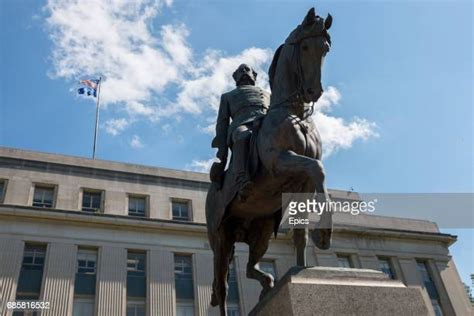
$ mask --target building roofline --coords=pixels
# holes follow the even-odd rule
[[[53,163],[71,166],[105,170],[113,172],[117,172],[117,171],[144,175],[149,176],[153,176],[206,183],[210,183],[209,177],[207,173],[181,170],[143,165],[96,159],[52,153],[48,153],[0,146],[0,157],[27,160],[48,163]]]
[[[78,173],[89,176],[97,176],[101,173],[109,176],[113,176],[113,180],[135,181],[140,180],[147,184],[156,184],[158,179],[163,184],[171,185],[174,183],[181,185],[188,185],[201,190],[206,190],[210,182],[208,174],[199,172],[181,170],[150,166],[103,160],[49,153],[0,146],[0,163],[13,164],[19,161],[24,168],[31,168],[35,170],[39,168],[44,169],[50,172],[60,172],[64,168],[76,168]],[[439,232],[437,224],[432,221],[420,219],[387,216],[371,215],[371,220],[378,218],[382,220],[389,219],[394,219],[398,221],[405,221],[423,223],[431,226],[430,230]],[[332,198],[358,200],[360,197],[358,192],[347,191],[334,189],[328,189]],[[88,170],[95,170],[93,173]]]

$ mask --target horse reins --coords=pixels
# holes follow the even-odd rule
[[[302,68],[300,42],[299,42],[290,45],[294,46],[293,54],[296,54],[297,72],[296,70],[297,78],[297,88],[282,101],[278,103],[271,105],[273,106],[277,106],[287,102],[301,104],[304,110],[304,106],[305,102],[303,100],[302,95],[304,95],[304,73]],[[309,111],[305,110],[303,112],[303,117],[301,118],[294,114],[288,112],[288,116],[296,121],[301,128],[305,139],[305,148],[304,155],[308,154],[307,153],[308,147],[308,141],[307,137],[308,129],[302,122],[304,120],[309,117],[311,117],[314,112],[315,101],[314,100],[309,108]],[[272,107],[270,107],[271,112]]]
[[[292,103],[302,104],[303,108],[305,103],[303,100],[302,95],[304,95],[304,73],[302,68],[300,48],[300,41],[294,44],[289,44],[294,46],[294,50],[293,54],[296,54],[296,60],[297,66],[296,64],[297,72],[296,70],[297,78],[297,88],[282,101],[272,105],[275,106],[280,105],[290,101]],[[309,111],[305,111],[307,115],[303,116],[303,119],[310,116],[314,113],[314,107],[315,103],[314,100],[309,108]]]

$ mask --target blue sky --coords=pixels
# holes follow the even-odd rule
[[[136,1],[133,7],[116,0],[114,5],[99,4],[94,1],[0,1],[0,70],[0,144],[5,146],[87,157],[91,157],[95,106],[94,100],[76,97],[77,80],[101,75],[105,77],[97,158],[172,168],[202,170],[208,166],[214,154],[210,147],[211,130],[220,93],[232,88],[231,71],[241,62],[250,62],[259,72],[259,85],[267,87],[266,74],[273,52],[301,20],[314,1],[168,1],[164,2]],[[318,1],[316,9],[323,17],[330,11],[334,18],[331,33],[333,44],[324,66],[323,83],[326,88],[316,119],[323,134],[328,187],[332,188],[370,192],[473,192],[473,126],[472,1]],[[451,248],[463,279],[469,284],[469,274],[474,272],[472,222],[462,229],[442,229],[459,235],[459,241]]]

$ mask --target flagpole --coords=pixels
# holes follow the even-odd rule
[[[101,83],[102,77],[99,77],[99,80],[97,93],[96,112],[95,130],[94,133],[93,153],[93,157],[91,158],[95,159],[96,154],[97,138],[99,121],[99,117],[100,99],[100,93]]]

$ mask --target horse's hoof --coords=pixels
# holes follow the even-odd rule
[[[272,275],[268,275],[266,279],[265,278],[265,283],[264,287],[263,287],[259,297],[259,301],[261,301],[267,293],[271,291],[272,288],[274,288],[274,279]]]
[[[331,244],[331,241],[332,229],[316,229],[311,232],[311,237],[316,247],[322,250],[326,250],[330,248]]]

